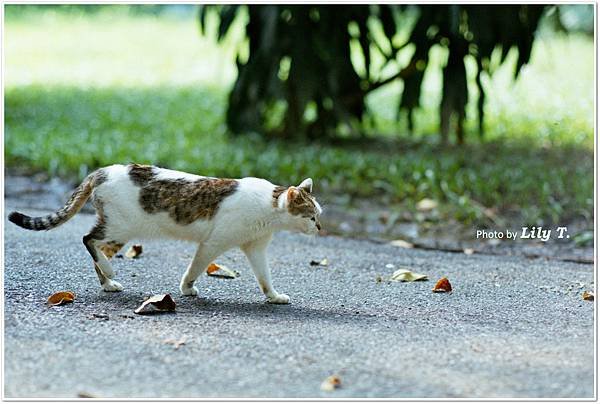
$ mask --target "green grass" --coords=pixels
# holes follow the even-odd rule
[[[296,183],[306,176],[314,177],[318,192],[369,197],[413,209],[416,202],[425,197],[442,201],[442,217],[451,217],[467,223],[491,224],[486,218],[486,208],[493,208],[503,217],[517,218],[523,224],[561,223],[575,219],[593,220],[593,44],[579,37],[544,38],[535,48],[532,63],[514,86],[505,82],[511,69],[502,70],[485,84],[493,89],[488,104],[487,141],[480,143],[472,133],[467,146],[443,149],[437,146],[435,105],[438,101],[439,71],[428,71],[422,111],[417,116],[420,130],[413,139],[404,134],[405,128],[392,120],[395,113],[393,89],[382,89],[369,100],[377,115],[377,126],[368,131],[363,142],[331,144],[295,144],[267,141],[255,135],[229,137],[224,122],[228,88],[235,78],[234,51],[238,29],[224,46],[215,46],[213,39],[200,37],[195,19],[139,17],[106,12],[95,15],[31,12],[8,19],[5,24],[5,159],[7,166],[19,166],[63,176],[80,178],[95,167],[132,161],[157,164],[200,174],[231,177],[260,176],[282,184]]]

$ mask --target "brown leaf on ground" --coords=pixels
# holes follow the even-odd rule
[[[143,249],[141,244],[133,244],[128,250],[125,255],[128,258],[138,258],[142,253]]]
[[[313,266],[328,266],[328,259],[326,258],[323,259],[319,261],[313,260],[310,261],[310,265]]]
[[[167,339],[162,342],[165,344],[170,344],[174,346],[174,349],[180,349],[178,348],[182,345],[185,345],[187,341],[187,337],[184,337],[177,340],[175,339]]]
[[[48,298],[47,302],[49,306],[56,306],[65,304],[73,302],[76,296],[74,292],[68,291],[61,291],[55,293]]]
[[[324,391],[332,391],[336,389],[341,387],[341,380],[340,376],[336,375],[331,375],[324,380],[321,385],[321,390]]]
[[[160,295],[155,295],[149,298],[143,302],[144,303],[133,312],[136,314],[148,314],[160,312],[171,312],[175,311],[176,305],[174,301],[169,294],[164,294]]]
[[[450,283],[448,279],[444,277],[439,280],[438,281],[435,286],[432,290],[435,293],[447,293],[452,291],[452,288]]]
[[[595,297],[594,292],[592,292],[584,291],[582,296],[583,300],[592,301],[596,300],[595,299]]]
[[[214,263],[211,263],[207,268],[207,274],[210,274],[216,272],[220,269],[220,266]]]
[[[239,276],[238,272],[231,269],[224,265],[212,263],[207,267],[207,275],[214,277],[228,279],[233,279]]]
[[[404,282],[423,281],[427,281],[427,275],[415,273],[407,269],[402,268],[395,271],[391,277],[390,281]]]

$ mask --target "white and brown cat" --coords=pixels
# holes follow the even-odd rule
[[[319,216],[323,210],[312,195],[312,179],[306,179],[297,187],[280,187],[260,178],[225,179],[206,177],[145,165],[132,164],[108,166],[93,172],[80,184],[64,207],[49,216],[33,218],[14,211],[9,216],[9,220],[21,227],[32,230],[48,230],[63,224],[76,214],[90,196],[97,213],[97,223],[83,239],[83,243],[92,257],[95,269],[103,289],[110,292],[122,291],[122,286],[113,279],[115,274],[109,261],[130,239],[169,238],[192,241],[198,244],[196,253],[181,280],[180,289],[184,295],[198,295],[194,282],[218,256],[235,247],[240,247],[247,257],[261,289],[270,303],[287,304],[290,297],[273,289],[266,251],[275,231],[289,230],[316,235],[320,229]]]

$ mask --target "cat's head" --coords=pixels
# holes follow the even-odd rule
[[[319,218],[322,212],[321,207],[312,194],[312,187],[313,183],[311,178],[307,178],[297,186],[292,186],[288,188],[285,194],[285,199],[284,206],[287,212],[287,221],[291,230],[295,230],[307,234],[317,234],[321,228]]]

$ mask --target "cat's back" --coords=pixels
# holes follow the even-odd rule
[[[246,178],[236,179],[238,186],[235,193],[230,196],[225,202],[224,207],[228,208],[231,207],[248,209],[253,210],[259,208],[264,208],[270,206],[272,202],[272,193],[275,186],[270,182],[264,179],[253,177],[244,177]]]
[[[105,167],[100,170],[104,179],[103,183],[113,184],[117,182],[128,181],[134,185],[143,186],[153,180],[179,180],[196,181],[205,178],[213,178],[159,167],[150,165],[145,165],[132,163],[127,165],[117,164]]]

